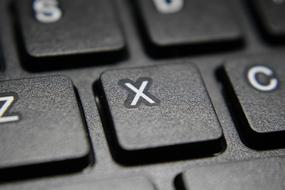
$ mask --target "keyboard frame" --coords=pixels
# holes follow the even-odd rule
[[[239,22],[244,35],[244,45],[233,50],[221,52],[200,53],[181,57],[165,58],[158,59],[152,57],[147,54],[143,45],[141,35],[136,23],[137,22],[130,0],[123,1],[119,0],[114,0],[114,5],[120,21],[121,27],[125,36],[127,45],[128,57],[120,61],[106,64],[93,62],[83,63],[83,67],[77,67],[59,70],[45,71],[36,72],[27,70],[21,65],[16,36],[20,31],[15,30],[14,19],[12,6],[13,0],[0,0],[0,29],[5,65],[0,74],[0,80],[16,79],[61,74],[71,78],[78,92],[83,109],[84,115],[94,150],[94,156],[91,165],[82,172],[57,176],[52,176],[35,179],[14,182],[0,183],[0,190],[22,189],[23,190],[50,189],[54,186],[62,186],[112,178],[121,178],[133,176],[146,176],[154,184],[157,189],[170,190],[174,190],[177,176],[187,169],[200,165],[209,165],[231,161],[248,160],[258,158],[281,156],[285,156],[285,149],[281,149],[262,151],[257,151],[249,148],[242,142],[239,135],[234,122],[234,116],[229,109],[228,105],[223,93],[223,86],[219,80],[219,70],[225,61],[234,58],[250,56],[273,56],[281,59],[285,59],[285,46],[277,45],[272,45],[264,40],[258,28],[254,17],[251,13],[246,1],[234,0],[230,0],[231,7]],[[95,96],[97,89],[95,83],[98,79],[102,71],[109,69],[124,68],[162,64],[166,63],[170,64],[183,63],[187,64],[194,63],[198,66],[202,75],[223,130],[227,145],[226,151],[216,156],[205,158],[176,161],[152,164],[133,166],[123,166],[114,161],[110,153],[109,145],[106,139],[98,109],[100,109],[98,98]]]

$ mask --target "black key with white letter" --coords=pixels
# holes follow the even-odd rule
[[[110,140],[111,146],[115,146],[114,156],[120,161],[125,164],[132,164],[161,161],[194,157],[198,157],[212,155],[223,150],[223,133],[216,115],[208,95],[198,71],[192,64],[176,65],[169,65],[132,69],[108,71],[101,76],[101,84],[104,92],[101,96],[108,117],[107,119],[109,127],[107,132],[115,135]]]
[[[238,126],[242,135],[244,135],[244,140],[252,147],[258,149],[264,149],[281,147],[285,146],[284,140],[285,130],[285,99],[284,101],[285,90],[284,86],[285,82],[284,72],[285,66],[282,59],[278,58],[278,56],[272,57],[259,56],[259,58],[246,58],[238,60],[229,61],[225,66],[226,73],[228,78],[228,86],[233,98],[231,101],[235,103],[235,109],[240,119],[240,126]]]
[[[78,1],[62,0],[22,0],[17,2],[17,9],[25,48],[28,54],[33,57],[49,57],[79,54],[101,53],[116,52],[122,49],[125,45],[123,37],[117,21],[115,17],[111,2],[108,0],[82,0]]]
[[[89,146],[87,135],[84,129],[84,125],[75,95],[72,83],[67,78],[58,76],[59,77],[52,77],[16,80],[4,81],[0,82],[0,177],[0,181],[16,178],[24,178],[65,172],[70,171],[77,171],[82,169],[88,164]]]

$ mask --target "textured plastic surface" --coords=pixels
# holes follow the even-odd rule
[[[155,190],[153,186],[146,178],[142,177],[131,177],[129,178],[113,179],[105,180],[94,182],[89,182],[80,184],[72,185],[61,187],[56,187],[49,189],[52,190],[115,190],[143,190]]]

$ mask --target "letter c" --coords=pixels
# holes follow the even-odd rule
[[[247,77],[249,81],[250,84],[256,89],[260,91],[267,92],[272,91],[276,89],[277,89],[278,85],[278,80],[274,75],[273,71],[269,68],[264,66],[253,66],[248,70]],[[257,76],[258,74],[262,74],[267,76],[270,77],[270,80],[268,84],[263,84],[258,81]]]

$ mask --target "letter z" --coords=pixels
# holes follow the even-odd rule
[[[0,123],[5,123],[10,122],[17,121],[21,118],[17,115],[7,115],[8,112],[11,107],[15,101],[16,100],[15,96],[11,95],[7,95],[3,96],[0,95]]]

